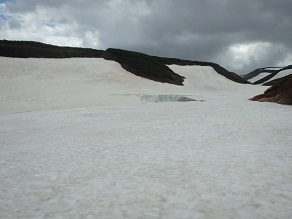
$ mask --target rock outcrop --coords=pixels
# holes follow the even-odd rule
[[[290,75],[290,76],[286,78],[278,83],[267,89],[264,93],[251,98],[251,100],[255,101],[266,102],[273,102],[277,103],[282,104],[292,105],[292,75]]]

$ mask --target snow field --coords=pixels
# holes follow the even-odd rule
[[[198,218],[289,218],[292,214],[291,168],[291,121],[287,120],[292,114],[290,108],[266,103],[257,103],[246,101],[239,101],[236,105],[233,101],[214,101],[179,103],[146,104],[142,106],[122,107],[91,108],[24,113],[1,116],[1,199],[0,218],[32,218],[37,217],[56,218],[60,217],[73,218]]]
[[[239,90],[243,87],[228,80],[214,71],[212,67],[192,66],[183,66],[169,65],[174,71],[186,77],[185,86],[178,86],[151,81],[134,75],[126,71],[117,62],[100,59],[81,58],[61,59],[21,59],[0,57],[0,78],[0,114],[24,112],[52,109],[63,109],[85,107],[127,105],[140,104],[140,95],[184,95],[182,96],[196,95],[200,99],[204,99],[205,93],[210,98],[218,96],[216,91],[220,90],[220,95],[230,95],[230,91]],[[264,90],[260,87],[250,86],[249,93],[244,93],[247,98]]]
[[[292,168],[291,133],[292,123],[290,119],[292,115],[291,107],[270,103],[250,102],[249,98],[264,91],[266,87],[236,84],[217,74],[212,68],[196,66],[169,66],[176,72],[186,77],[185,86],[181,87],[153,82],[133,75],[123,70],[117,63],[100,59],[18,59],[0,58],[1,76],[0,155],[1,173],[0,190],[0,218],[260,218],[290,218],[292,214]],[[173,100],[180,95],[205,101],[146,103],[139,98],[144,96]]]

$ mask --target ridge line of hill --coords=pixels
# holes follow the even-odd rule
[[[184,77],[181,76],[172,71],[167,65],[175,64],[183,66],[186,65],[210,66],[219,74],[235,82],[245,84],[249,82],[238,75],[225,69],[221,66],[215,63],[209,62],[194,61],[177,59],[178,58],[170,58],[147,55],[143,53],[112,48],[105,50],[100,50],[88,48],[70,47],[63,47],[31,41],[18,41],[0,40],[0,56],[20,58],[71,58],[75,57],[86,58],[102,58],[118,62],[124,69],[138,76],[164,83],[168,83],[178,85],[183,85]]]

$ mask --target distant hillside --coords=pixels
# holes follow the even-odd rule
[[[279,81],[278,82],[278,83],[267,89],[264,93],[265,94],[258,95],[252,98],[251,100],[255,101],[266,102],[274,102],[282,104],[292,105],[292,75],[290,75]]]
[[[231,72],[227,70],[221,66],[215,63],[209,62],[196,61],[182,60],[174,58],[162,58],[164,59],[164,63],[168,65],[173,64],[179,65],[182,66],[190,65],[205,66],[211,66],[216,72],[225,77],[235,82],[245,84],[250,84],[250,82],[249,82],[243,78],[233,72]]]
[[[102,50],[98,50],[87,48],[64,47],[55,46],[38,42],[28,41],[14,41],[0,40],[0,56],[10,57],[25,58],[60,58],[83,57],[95,57],[99,58],[103,52]]]
[[[27,41],[14,41],[0,40],[0,56],[24,58],[60,58],[83,57],[102,58],[115,61],[121,64],[124,69],[138,76],[160,82],[178,85],[183,85],[184,77],[181,76],[173,72],[167,65],[175,64],[178,65],[189,65],[210,66],[219,74],[237,83],[250,83],[236,74],[227,70],[221,66],[215,63],[184,60],[173,58],[167,58],[147,55],[142,53],[117,49],[107,49],[106,51],[87,48],[65,47],[61,47],[37,42]]]
[[[242,76],[243,78],[247,80],[251,83],[255,84],[259,84],[269,86],[271,86],[275,84],[286,77],[290,75],[292,75],[292,65],[287,65],[289,66],[281,67],[272,67],[260,68],[255,70],[251,72],[246,75]]]

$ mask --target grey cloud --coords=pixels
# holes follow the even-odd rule
[[[9,21],[9,25],[11,29],[19,29],[21,26],[21,24],[17,19],[13,18]]]
[[[143,0],[67,0],[63,1],[59,0],[27,0],[14,3],[6,3],[8,10],[12,13],[33,13],[40,8],[57,11],[61,16],[53,21],[58,25],[63,23],[78,25],[68,33],[75,31],[75,35],[83,42],[84,46],[91,45],[90,40],[95,39],[101,49],[112,47],[134,50],[156,55],[189,59],[194,60],[214,61],[239,73],[247,72],[251,68],[276,65],[292,54],[292,44],[290,39],[292,34],[291,26],[292,22],[292,16],[291,12],[292,0],[216,0]],[[246,45],[261,42],[270,44],[266,52],[258,52],[254,50],[243,60],[241,67],[235,66],[230,59],[229,49],[236,45]]]
[[[62,5],[66,4],[66,1],[50,0],[51,1],[39,0],[41,1],[35,0],[26,0],[24,1],[20,0],[16,0],[16,3],[8,2],[6,3],[6,7],[7,7],[9,11],[19,13],[25,13],[35,11],[37,6],[52,7],[57,8],[61,6]]]

